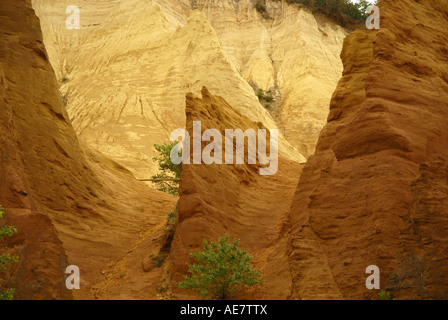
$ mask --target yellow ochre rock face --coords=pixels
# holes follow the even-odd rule
[[[78,0],[81,17],[80,29],[66,29],[67,3],[61,0],[0,0],[0,203],[7,214],[0,222],[17,226],[18,233],[1,241],[0,251],[19,255],[20,260],[1,273],[0,288],[16,288],[15,299],[177,299],[194,298],[193,292],[179,289],[175,284],[186,274],[192,251],[201,249],[204,239],[213,241],[227,233],[251,253],[253,266],[263,273],[262,285],[245,288],[233,296],[238,299],[377,299],[380,288],[400,299],[446,299],[448,205],[448,2],[436,0],[380,0],[381,29],[369,30],[363,26],[349,34],[320,14],[288,1],[263,1],[267,9],[257,11],[251,0],[111,0]],[[273,176],[259,174],[268,165],[259,160],[226,165],[184,162],[177,197],[156,190],[135,179],[156,173],[153,144],[167,141],[173,129],[184,128],[194,135],[190,142],[190,161],[195,159],[194,152],[210,142],[194,140],[198,120],[202,131],[214,129],[213,142],[219,141],[228,129],[257,130],[280,128],[280,152]],[[66,269],[70,264],[80,267],[81,289],[70,291],[66,286]],[[381,271],[374,291],[368,286],[370,267]],[[250,158],[251,139],[242,140],[244,158]],[[265,149],[274,150],[276,143],[269,138]],[[219,146],[213,149],[213,156],[223,156]]]
[[[69,115],[76,132],[87,144],[109,156],[130,170],[137,178],[147,178],[158,171],[151,158],[156,154],[153,144],[167,142],[173,129],[185,127],[185,94],[191,92],[200,98],[201,87],[205,86],[214,94],[224,97],[229,104],[243,115],[269,129],[280,128],[279,151],[282,156],[297,162],[305,162],[307,157],[313,153],[319,133],[326,120],[330,98],[342,71],[339,56],[346,31],[334,23],[315,18],[313,14],[297,6],[279,2],[267,2],[269,17],[261,17],[250,0],[232,1],[170,1],[166,0],[80,1],[80,29],[67,29],[65,23],[67,17],[65,1],[32,0],[32,4],[40,20],[49,57],[57,76]],[[274,100],[269,106],[262,105],[256,95],[258,88],[272,93]]]

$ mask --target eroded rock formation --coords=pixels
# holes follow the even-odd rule
[[[152,282],[141,283],[142,277],[150,277],[142,270],[141,261],[153,251],[157,252],[157,233],[163,228],[166,213],[174,208],[175,198],[149,188],[137,181],[125,168],[84,146],[78,139],[70,123],[59,92],[57,82],[42,41],[39,22],[28,0],[2,1],[0,5],[0,139],[1,164],[0,171],[0,204],[4,206],[8,223],[16,226],[19,232],[7,242],[11,252],[19,256],[20,262],[12,266],[7,284],[16,288],[16,299],[49,299],[92,298],[105,292],[104,286],[90,293],[90,286],[106,278],[119,279],[122,289],[114,297],[153,297],[157,289],[151,287]],[[68,291],[65,286],[65,268],[71,264],[79,266],[81,273],[81,290]],[[140,285],[146,284],[146,290],[135,294],[133,285],[125,286],[137,273]],[[125,264],[126,276],[120,280],[113,267],[117,263]]]
[[[307,141],[301,134],[302,126],[326,115],[320,106],[328,96],[318,94],[319,88],[328,93],[336,80],[338,42],[345,32],[329,22],[313,18],[311,13],[281,2],[267,2],[270,19],[261,18],[248,1],[155,1],[81,1],[85,13],[82,28],[73,33],[65,29],[65,10],[61,1],[34,1],[49,47],[47,54],[37,18],[28,0],[1,2],[0,35],[0,204],[6,208],[8,224],[14,224],[20,232],[7,242],[9,252],[19,254],[20,262],[9,270],[8,284],[16,289],[18,299],[83,298],[193,298],[192,293],[172,287],[160,296],[161,286],[180,279],[187,269],[188,253],[200,249],[203,239],[213,241],[227,233],[252,253],[254,266],[262,271],[265,284],[241,292],[236,298],[265,299],[377,299],[376,291],[365,289],[367,265],[379,266],[381,287],[400,299],[446,299],[448,190],[448,57],[448,3],[434,0],[381,1],[381,30],[356,30],[345,39],[341,57],[345,69],[333,95],[327,122],[319,137],[316,150],[302,169],[299,153],[288,153],[289,141],[304,154],[312,154],[312,129]],[[277,174],[261,177],[257,165],[184,165],[178,205],[178,224],[167,262],[157,269],[151,262],[161,246],[167,214],[178,199],[153,190],[136,181],[128,170],[89,147],[105,151],[135,172],[146,174],[150,145],[165,140],[171,129],[185,126],[191,133],[193,121],[201,121],[204,129],[285,128]],[[283,98],[277,119],[260,106],[248,81],[264,89],[276,88]],[[81,267],[82,290],[72,292],[65,289],[64,270],[69,263]],[[329,65],[317,67],[326,55]],[[297,115],[309,112],[314,114],[308,118]],[[303,101],[310,109],[297,108]],[[334,67],[330,76],[325,72]]]
[[[172,130],[185,127],[185,94],[189,92],[199,94],[203,85],[213,93],[225,98],[234,108],[254,121],[263,123],[267,128],[281,128],[280,149],[283,156],[302,163],[313,152],[318,134],[325,123],[330,98],[342,71],[339,55],[346,31],[332,22],[318,19],[305,9],[282,2],[267,1],[270,17],[264,19],[256,10],[250,0],[194,1],[141,0],[111,1],[80,1],[81,26],[80,30],[68,30],[65,25],[67,5],[65,1],[33,0],[33,6],[41,20],[45,44],[59,81],[75,131],[90,145],[122,164],[140,178],[149,177],[158,170],[150,159],[156,154],[152,144],[167,141]],[[249,81],[255,89],[270,90],[275,101],[265,108],[259,102]]]
[[[381,272],[381,289],[390,291],[400,299],[446,299],[448,295],[445,277],[448,271],[446,243],[448,214],[447,205],[448,130],[446,124],[448,109],[448,3],[441,1],[385,1],[380,2],[381,30],[356,30],[345,39],[341,57],[344,64],[344,72],[331,101],[328,122],[320,136],[316,151],[304,167],[291,209],[292,238],[289,260],[293,277],[292,298],[378,298],[375,292],[365,289],[366,269],[367,265],[377,265]]]
[[[214,241],[228,233],[232,239],[236,237],[240,239],[240,245],[248,249],[253,258],[256,267],[264,272],[265,284],[244,293],[239,297],[282,299],[287,298],[291,283],[288,268],[286,251],[288,244],[288,209],[298,178],[301,166],[280,156],[278,172],[273,176],[259,174],[259,165],[239,164],[232,165],[228,164],[183,164],[178,207],[178,226],[172,246],[170,256],[172,281],[180,281],[187,270],[186,264],[189,260],[189,253],[202,248],[203,239]],[[264,125],[252,121],[233,109],[223,98],[214,96],[204,87],[201,97],[187,96],[186,106],[187,122],[187,131],[192,132],[193,121],[202,121],[202,131],[208,129],[218,129],[224,137],[226,129],[264,129]],[[173,287],[173,298],[195,298],[190,292],[182,291]]]

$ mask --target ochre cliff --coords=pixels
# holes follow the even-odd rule
[[[263,285],[240,294],[239,298],[257,298],[286,299],[290,290],[291,281],[288,269],[286,252],[288,243],[287,239],[289,223],[287,214],[293,193],[299,177],[301,166],[295,162],[279,157],[278,172],[274,175],[259,175],[259,165],[239,164],[183,164],[180,188],[180,199],[178,205],[178,226],[171,248],[170,258],[171,276],[172,282],[180,281],[187,270],[186,264],[189,260],[189,252],[201,249],[203,239],[214,241],[228,233],[232,239],[239,238],[241,246],[246,248],[253,257],[255,266],[262,271],[265,281]],[[225,129],[259,130],[265,127],[250,120],[233,109],[223,98],[211,95],[205,87],[200,98],[189,94],[186,101],[187,131],[191,134],[194,121],[202,121],[202,131],[209,129],[218,129],[224,137]],[[179,290],[174,285],[172,298],[194,298],[195,294]],[[207,144],[203,142],[203,147]]]
[[[139,182],[124,168],[80,143],[70,123],[59,92],[57,81],[43,45],[39,22],[28,0],[0,2],[0,130],[1,165],[0,170],[0,204],[5,207],[7,223],[15,225],[19,232],[6,242],[10,252],[17,254],[20,262],[11,266],[6,285],[16,288],[16,299],[52,299],[93,298],[104,293],[105,289],[90,292],[90,285],[109,278],[116,278],[122,290],[114,296],[124,298],[155,297],[156,289],[151,287],[152,282],[146,282],[146,291],[134,292],[134,285],[129,279],[150,277],[152,273],[145,273],[140,263],[161,245],[157,243],[158,232],[162,229],[166,219],[165,213],[172,210],[175,204],[175,198],[147,187]],[[79,266],[81,274],[81,289],[71,291],[65,288],[65,268],[71,264]],[[125,274],[121,278],[112,267],[120,263],[125,265]]]
[[[344,29],[320,15],[314,15],[305,7],[283,1],[264,1],[266,8],[266,19],[251,7],[254,1],[246,0],[213,1],[207,0],[194,0],[194,7],[204,12],[217,33],[226,55],[246,81],[254,83],[263,90],[271,90],[277,99],[270,107],[279,125],[284,131],[286,139],[306,157],[313,154],[319,133],[325,123],[328,112],[329,101],[342,72],[342,65],[339,57],[343,40],[347,33]]]
[[[67,2],[60,0],[33,0],[33,5],[41,21],[45,43],[75,130],[87,144],[116,160],[140,178],[147,178],[158,171],[151,159],[156,153],[152,144],[167,141],[172,130],[185,127],[185,94],[189,92],[200,94],[202,86],[206,86],[212,93],[224,97],[232,107],[255,122],[260,122],[269,128],[281,128],[280,151],[284,157],[300,162],[313,153],[318,134],[325,123],[330,98],[343,69],[339,56],[346,31],[332,22],[319,19],[306,9],[284,2],[266,1],[270,15],[267,20],[259,14],[250,0],[190,1],[147,0],[103,1],[79,1],[81,26],[79,30],[65,28]],[[254,88],[270,90],[275,100],[264,108],[256,97]]]
[[[366,290],[366,266],[377,265],[380,269],[381,289],[387,290],[400,299],[447,299],[448,289],[445,277],[448,271],[446,242],[448,233],[447,181],[448,175],[448,44],[448,3],[444,1],[394,1],[382,0],[379,5],[381,14],[381,30],[356,30],[345,39],[341,56],[344,66],[343,75],[332,98],[327,124],[321,132],[315,153],[305,165],[295,194],[290,213],[292,233],[289,260],[294,284],[291,297],[300,299],[331,298],[378,298],[375,290]]]
[[[337,58],[345,30],[297,6],[280,1],[266,1],[269,19],[256,12],[250,1],[143,1],[79,1],[83,16],[81,30],[65,30],[65,2],[57,0],[0,1],[0,204],[6,208],[5,223],[15,225],[19,232],[6,242],[6,250],[19,256],[20,262],[9,267],[5,284],[16,289],[16,299],[171,299],[194,298],[194,294],[174,286],[188,269],[189,253],[200,249],[204,238],[213,241],[227,233],[253,256],[253,265],[262,272],[264,284],[240,292],[235,299],[378,299],[377,290],[366,290],[366,266],[379,266],[381,287],[400,299],[447,299],[448,171],[448,2],[432,0],[380,0],[381,26],[380,30],[356,30],[345,38],[341,55],[344,73]],[[137,181],[131,172],[147,176],[156,171],[151,164],[152,144],[166,141],[172,129],[185,127],[191,134],[193,121],[200,121],[204,129],[260,129],[282,129],[278,170],[275,175],[259,175],[260,164],[220,165],[183,164],[179,199],[154,190]],[[158,269],[152,261],[162,247],[167,213],[177,205],[177,225],[168,258]],[[267,111],[259,102],[251,85],[273,90],[281,103]],[[81,290],[70,291],[65,288],[65,268],[73,263],[81,269]],[[116,163],[94,149],[112,156]],[[338,79],[331,101],[327,103]],[[298,163],[309,157],[305,165]]]

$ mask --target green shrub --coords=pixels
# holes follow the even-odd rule
[[[160,153],[159,157],[153,157],[153,161],[157,161],[161,173],[152,176],[152,179],[179,179],[181,175],[182,164],[173,164],[170,158],[170,154],[172,149],[178,142],[172,142],[168,144],[164,143],[163,145],[154,144],[155,149]],[[179,181],[157,181],[153,183],[155,183],[158,190],[174,195],[178,195]],[[179,152],[179,156],[183,156],[180,150]]]
[[[175,232],[177,225],[177,204],[174,210],[167,213],[167,221],[166,221],[164,233],[160,240],[162,244],[162,246],[157,255],[152,259],[157,267],[163,266],[162,265],[169,253],[171,248],[171,244],[174,237]]]
[[[167,222],[166,229],[171,229],[171,226],[176,224],[177,216],[177,209],[175,209],[172,211],[167,213]]]
[[[163,263],[168,255],[168,253],[164,252],[159,252],[159,254],[152,259],[154,262],[156,267],[161,267]]]
[[[380,298],[380,300],[399,300],[396,298],[391,297],[391,296],[389,291],[381,290],[378,294]]]
[[[371,1],[361,0],[355,4],[350,0],[287,0],[287,2],[293,3],[297,3],[305,5],[310,7],[322,9],[326,10],[333,15],[340,15],[342,14],[356,20],[364,20],[368,17],[367,8],[372,4],[376,3],[376,1]]]
[[[0,272],[4,272],[9,264],[13,263],[18,262],[18,257],[14,255],[12,256],[8,253],[4,254],[0,254]],[[12,236],[15,233],[17,233],[17,229],[13,226],[7,225],[0,228],[0,240],[2,240],[6,237]],[[14,295],[15,291],[14,289],[10,289],[2,290],[0,288],[0,300],[12,300]],[[4,214],[4,208],[0,205],[0,218],[2,218]]]
[[[177,284],[180,288],[193,290],[204,298],[210,296],[214,299],[227,299],[244,287],[256,285],[262,282],[260,272],[250,267],[251,257],[246,249],[242,249],[238,248],[238,239],[234,239],[231,243],[228,234],[223,237],[218,239],[218,243],[209,243],[204,239],[204,250],[199,252],[192,252],[191,255],[197,262],[196,264],[188,265],[188,271],[191,275],[189,276],[185,275],[183,280]]]
[[[13,300],[14,294],[15,294],[15,290],[13,289],[8,289],[4,290],[0,290],[0,300]]]
[[[274,99],[270,90],[268,92],[267,90],[265,97],[264,95],[264,100],[269,103],[270,101],[271,103]]]
[[[165,232],[162,239],[162,247],[161,251],[167,252],[169,253],[171,246],[171,245],[177,225],[177,206],[176,204],[176,208],[172,211],[167,214],[167,221],[165,227]]]
[[[257,96],[259,100],[263,100],[269,103],[270,101],[271,103],[274,99],[270,90],[266,91],[266,94],[262,89],[258,89],[256,93],[256,97]]]

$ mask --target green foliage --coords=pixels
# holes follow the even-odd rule
[[[380,300],[399,300],[396,298],[391,297],[391,296],[389,291],[381,290],[378,294],[380,298]]]
[[[4,272],[9,264],[13,263],[18,262],[18,256],[12,256],[8,253],[5,254],[0,254],[0,272]],[[10,236],[17,232],[17,229],[13,226],[7,225],[0,228],[0,240],[2,240],[6,237]],[[9,289],[5,290],[0,290],[0,300],[12,300],[14,293],[14,289]],[[2,218],[4,214],[4,208],[0,205],[0,218]]]
[[[4,272],[6,270],[7,266],[8,265],[13,263],[18,262],[18,257],[14,255],[12,256],[8,253],[0,255],[0,272]]]
[[[168,289],[168,287],[167,286],[162,284],[163,285],[160,285],[157,289],[158,291],[162,293],[162,292],[166,292]]]
[[[294,3],[298,3],[306,5],[310,7],[328,10],[332,14],[340,15],[342,14],[350,17],[356,20],[364,20],[368,17],[367,8],[373,4],[377,1],[371,1],[361,0],[357,3],[354,3],[350,0],[286,0],[289,2]]]
[[[0,290],[0,300],[13,300],[14,295],[15,291],[14,289],[7,289],[5,290]]]
[[[165,231],[169,231],[173,229],[176,225],[177,219],[177,208],[172,211],[167,213],[167,223],[165,227]]]
[[[168,255],[170,251],[171,245],[173,239],[177,224],[177,205],[174,210],[167,213],[167,219],[165,227],[165,231],[163,237],[161,238],[162,246],[157,256],[152,259],[157,267],[163,266],[162,265]]]
[[[164,252],[159,252],[159,254],[153,258],[152,259],[154,262],[156,267],[161,267],[163,263],[168,255],[168,253]]]
[[[182,164],[173,164],[170,158],[170,154],[172,149],[178,142],[172,142],[168,144],[166,142],[162,145],[154,144],[155,149],[160,153],[159,157],[153,157],[153,161],[158,162],[159,168],[162,173],[152,176],[152,179],[173,179],[171,178],[179,179],[181,175]],[[157,181],[153,183],[155,183],[158,190],[174,195],[178,195],[179,182],[175,181]],[[178,151],[179,156],[183,156],[182,155],[181,151]]]
[[[232,243],[227,233],[224,237],[218,239],[217,243],[204,241],[204,250],[199,252],[192,252],[191,255],[197,262],[196,264],[188,265],[188,271],[191,275],[189,276],[185,275],[183,280],[177,284],[180,288],[193,290],[204,298],[210,296],[215,299],[227,299],[245,286],[252,286],[262,283],[260,272],[250,267],[250,263],[251,257],[246,249],[242,249],[238,248],[238,239],[234,239]]]
[[[269,103],[270,101],[271,103],[274,99],[273,96],[272,96],[270,91],[269,90],[265,96],[264,95],[264,100]]]
[[[271,103],[274,99],[270,90],[266,91],[266,94],[262,89],[258,89],[256,93],[257,96],[259,100],[263,100],[269,103],[270,101]]]
[[[349,1],[345,1],[341,9],[342,13],[343,13],[357,20],[365,20],[370,15],[367,11],[368,7],[372,6],[370,5],[372,4],[365,0],[361,0],[357,3],[352,3]]]

